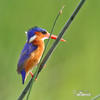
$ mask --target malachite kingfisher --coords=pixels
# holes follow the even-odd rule
[[[27,40],[24,46],[24,48],[23,48],[21,53],[20,56],[17,66],[17,71],[20,75],[21,74],[22,78],[22,82],[24,85],[24,82],[28,74],[30,73],[33,78],[33,76],[32,69],[38,64],[40,60],[44,50],[44,41],[45,39],[49,39],[50,35],[50,33],[49,33],[44,29],[38,27],[34,27],[30,29],[26,32],[27,38]],[[58,36],[52,35],[51,34],[51,39],[56,39],[57,37]],[[63,39],[61,39],[61,41],[66,41]]]

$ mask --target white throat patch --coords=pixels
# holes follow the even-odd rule
[[[43,42],[45,39],[48,39],[48,37],[46,37],[42,38]]]
[[[36,36],[37,35],[35,35],[31,37],[29,41],[30,44],[34,39],[35,41]]]

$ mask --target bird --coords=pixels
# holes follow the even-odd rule
[[[21,52],[17,65],[17,70],[18,74],[21,74],[22,78],[22,83],[23,85],[26,79],[29,74],[30,73],[33,78],[34,74],[32,72],[33,69],[39,62],[43,53],[45,46],[44,41],[45,39],[49,39],[50,36],[51,39],[55,39],[58,37],[55,35],[50,35],[50,33],[48,33],[48,31],[42,28],[36,26],[31,28],[26,32],[25,31],[27,38],[27,40],[24,46],[24,47]],[[62,41],[66,41],[63,39],[59,40]]]

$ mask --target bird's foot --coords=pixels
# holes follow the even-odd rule
[[[32,72],[28,72],[30,73],[32,78],[34,77],[34,74]],[[37,80],[37,78],[34,79]]]
[[[33,78],[34,74],[31,72],[29,72],[32,78]]]

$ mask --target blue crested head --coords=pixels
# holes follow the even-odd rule
[[[22,84],[24,84],[26,73],[24,68],[21,72],[22,78]]]
[[[35,36],[35,32],[48,32],[46,30],[38,27],[34,27],[30,29],[29,29],[27,33],[28,43],[30,39],[30,38]]]

